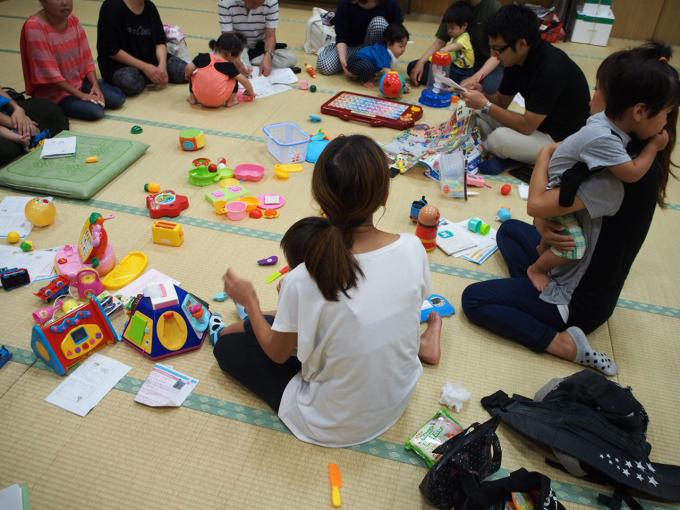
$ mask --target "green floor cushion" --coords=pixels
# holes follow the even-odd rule
[[[76,156],[51,159],[41,159],[41,147],[9,164],[0,170],[0,185],[39,194],[59,196],[77,199],[88,199],[138,159],[149,148],[147,144],[125,139],[64,131],[58,137],[77,136]],[[95,155],[99,160],[95,163],[86,163],[86,159]]]

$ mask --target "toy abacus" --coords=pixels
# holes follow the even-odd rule
[[[388,127],[394,129],[402,130],[412,127],[423,115],[422,107],[392,100],[348,92],[340,92],[320,107],[322,113],[339,117],[344,120],[352,120],[366,123],[374,127]]]

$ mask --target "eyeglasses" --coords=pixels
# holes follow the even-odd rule
[[[490,47],[490,51],[498,55],[502,54],[504,52],[509,48],[512,46],[508,44],[500,47]]]

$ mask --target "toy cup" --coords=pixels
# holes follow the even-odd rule
[[[235,221],[239,221],[247,217],[247,204],[239,201],[234,201],[236,202],[231,202],[226,205],[226,211],[228,219]]]
[[[509,209],[504,207],[499,209],[497,213],[497,218],[500,222],[504,222],[511,219],[512,215]]]
[[[489,234],[491,228],[489,224],[485,223],[481,218],[475,217],[468,220],[468,229],[472,232],[480,234],[485,235]]]

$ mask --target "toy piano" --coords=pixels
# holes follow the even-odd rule
[[[344,120],[351,120],[366,123],[374,127],[388,127],[393,129],[402,130],[412,127],[423,116],[423,110],[421,106],[409,104],[388,99],[353,93],[343,91],[337,94],[321,106],[322,113],[339,117]]]

